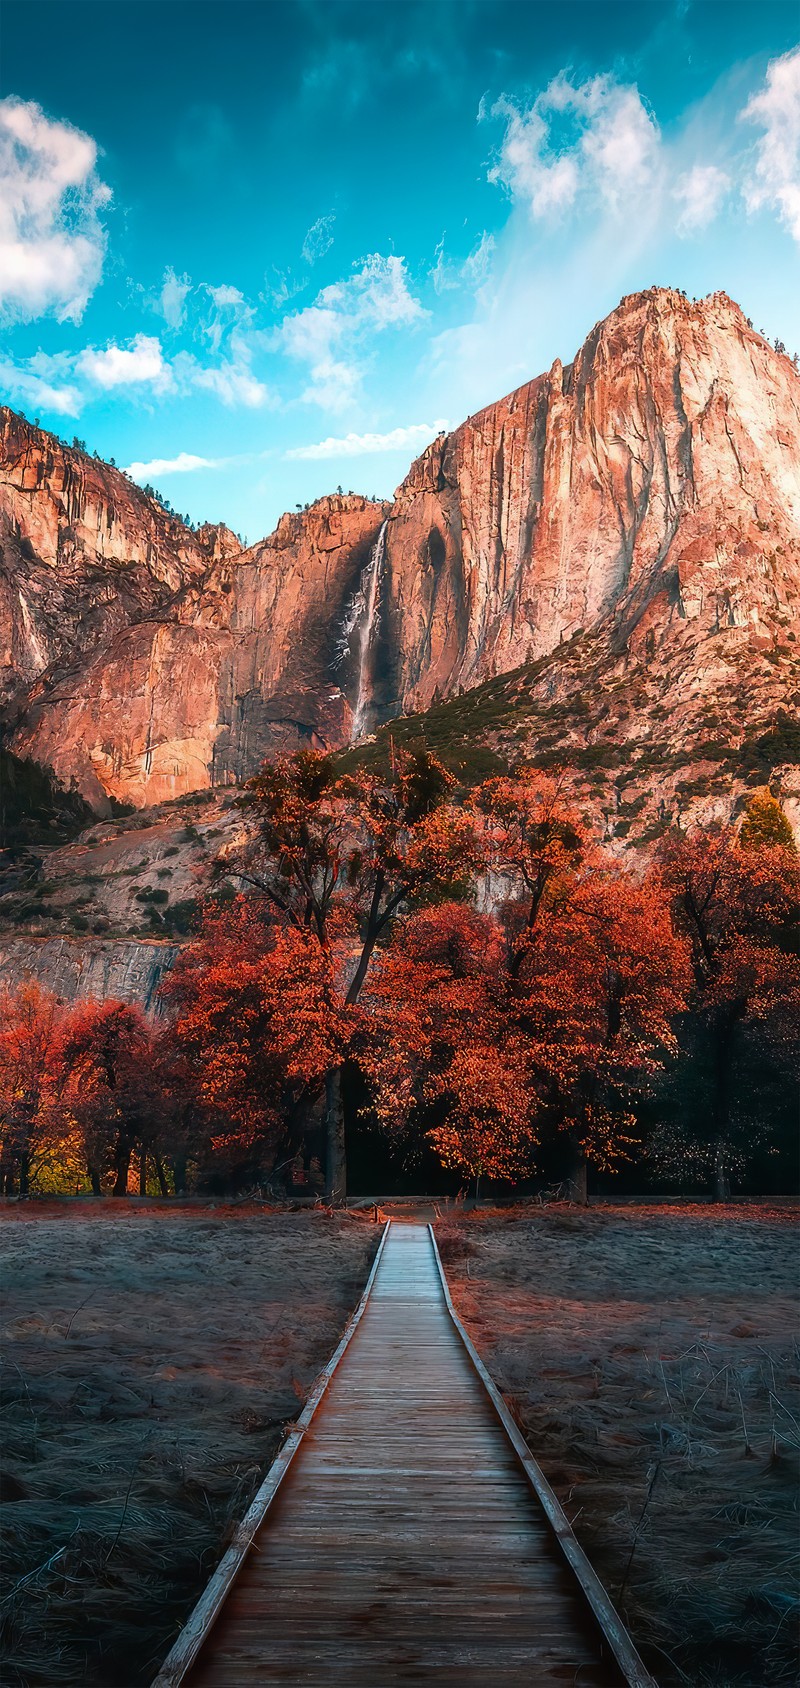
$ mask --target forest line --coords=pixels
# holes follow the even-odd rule
[[[0,1004],[0,1191],[6,1195],[87,1191],[125,1195],[137,1167],[140,1193],[278,1190],[303,1183],[339,1203],[347,1193],[346,1143],[354,1124],[387,1135],[400,1161],[430,1155],[469,1185],[534,1178],[557,1145],[577,1199],[585,1198],[587,1165],[607,1173],[635,1160],[679,1189],[700,1184],[722,1200],[746,1178],[754,1153],[786,1155],[800,1064],[800,864],[787,818],[769,790],[755,791],[739,824],[669,834],[653,861],[624,864],[597,845],[564,780],[525,766],[460,798],[452,777],[429,751],[397,752],[385,774],[342,774],[324,754],[305,751],[266,765],[241,796],[248,843],[216,863],[217,884],[161,993],[161,1013],[152,1022],[134,1005],[108,1000],[64,1004],[30,981]]]

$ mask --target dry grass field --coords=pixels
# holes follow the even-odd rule
[[[660,1684],[700,1688],[778,1688],[798,1682],[798,1453],[800,1449],[800,1357],[797,1340],[798,1234],[791,1213],[777,1209],[556,1208],[442,1217],[436,1232],[456,1304],[597,1569],[621,1610]]]
[[[231,1526],[241,1515],[361,1293],[380,1231],[362,1219],[313,1212],[282,1215],[243,1209],[164,1211],[107,1203],[60,1208],[55,1203],[8,1210],[1,1219],[4,1362],[0,1415],[3,1542],[0,1600],[3,1688],[56,1688],[63,1684],[118,1688],[147,1684],[216,1562]]]

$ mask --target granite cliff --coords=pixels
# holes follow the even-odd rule
[[[800,378],[789,359],[769,346],[724,294],[693,303],[677,292],[656,289],[629,297],[593,330],[572,364],[552,369],[435,441],[413,466],[391,505],[333,496],[282,520],[270,538],[245,551],[225,528],[190,531],[114,469],[64,447],[6,411],[0,433],[0,506],[4,528],[0,615],[6,730],[13,751],[51,766],[100,810],[109,798],[147,805],[247,776],[265,755],[306,742],[335,748],[389,720],[518,672],[535,706],[517,733],[518,749],[553,751],[552,718],[560,711],[563,744],[583,753],[602,742],[643,741],[664,729],[675,753],[709,741],[717,719],[734,738],[766,732],[797,686],[797,630],[800,593]]]
[[[397,493],[388,535],[385,592],[391,703],[406,711],[545,655],[579,632],[604,628],[609,647],[645,649],[654,660],[660,641],[685,623],[696,642],[714,636],[725,646],[771,644],[796,616],[800,594],[800,379],[791,362],[751,329],[738,306],[722,294],[695,303],[676,292],[655,290],[627,299],[590,334],[571,366],[560,364],[429,446]]]

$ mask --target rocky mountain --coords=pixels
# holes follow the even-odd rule
[[[655,291],[630,297],[593,330],[572,365],[553,369],[436,441],[413,467],[396,498],[389,530],[385,592],[393,700],[404,712],[545,655],[578,632],[604,626],[610,647],[644,649],[652,656],[678,623],[690,623],[695,642],[713,635],[725,649],[751,640],[761,649],[791,625],[800,593],[800,380],[792,363],[752,330],[737,305],[721,293],[696,303],[675,292]]]
[[[581,758],[596,773],[621,758],[629,769],[658,744],[677,770],[703,758],[718,778],[726,755],[769,734],[800,705],[797,652],[800,587],[800,379],[791,361],[764,341],[725,294],[694,302],[671,290],[629,296],[592,332],[571,365],[552,369],[435,441],[413,466],[391,505],[335,496],[282,519],[271,538],[245,551],[225,528],[190,532],[114,469],[64,447],[6,411],[0,436],[0,504],[4,526],[0,611],[7,732],[11,749],[52,767],[100,810],[108,799],[147,805],[247,776],[270,752],[304,742],[338,748],[401,713],[448,708],[457,723],[462,694],[499,685],[509,709],[492,730],[495,757]]]

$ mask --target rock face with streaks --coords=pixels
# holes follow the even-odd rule
[[[103,650],[121,630],[150,616],[169,612],[183,586],[202,581],[216,563],[242,549],[239,540],[225,527],[205,527],[194,533],[113,467],[69,447],[0,406],[0,706],[22,705],[39,679],[47,686],[62,670]]]
[[[546,655],[579,632],[604,626],[609,643],[641,649],[655,660],[660,640],[687,623],[697,644],[735,630],[736,641],[771,642],[796,618],[800,593],[800,380],[791,362],[751,329],[738,306],[721,293],[694,304],[676,292],[655,290],[628,298],[592,332],[571,365],[553,369],[434,442],[412,468],[396,497],[389,528],[384,582],[383,710],[422,709],[433,700]]]
[[[53,767],[100,809],[109,796],[140,805],[249,775],[265,755],[306,743],[332,748],[381,722],[539,660],[546,664],[537,684],[565,708],[581,704],[581,691],[601,669],[647,735],[651,710],[668,716],[676,742],[694,706],[711,706],[718,692],[734,697],[743,671],[768,675],[746,697],[757,721],[788,696],[796,667],[800,564],[800,378],[789,359],[771,348],[723,293],[693,303],[677,292],[656,289],[629,297],[593,330],[571,365],[552,369],[434,442],[413,466],[391,506],[339,495],[281,519],[272,537],[244,552],[227,529],[188,530],[112,468],[67,449],[6,411],[0,435],[0,507],[4,538],[0,594],[0,659],[11,748]]]
[[[0,644],[4,653],[6,715],[19,753],[51,766],[67,785],[72,779],[100,813],[110,797],[137,804],[156,802],[250,774],[270,752],[303,744],[339,744],[349,732],[350,708],[342,684],[353,659],[338,647],[340,631],[381,523],[383,508],[362,498],[336,496],[320,500],[306,512],[283,516],[271,538],[245,552],[228,529],[207,527],[193,533],[114,469],[66,448],[7,411],[3,413],[2,519],[6,525],[0,588]]]
[[[12,937],[0,940],[0,989],[14,990],[32,978],[63,1001],[89,998],[99,1000],[110,998],[137,1003],[150,1013],[159,1012],[158,990],[162,979],[172,966],[178,951],[176,944],[143,940]]]

